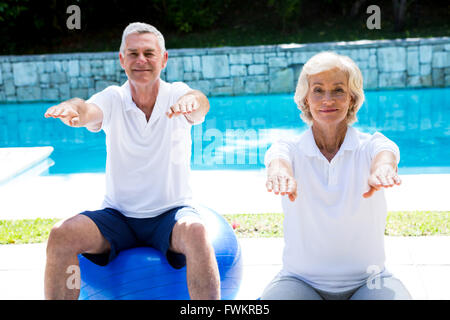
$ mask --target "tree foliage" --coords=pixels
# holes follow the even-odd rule
[[[10,24],[14,24],[14,20],[21,14],[21,12],[25,11],[29,8],[28,7],[27,5],[29,1],[27,0],[3,0],[5,1],[0,1],[0,23],[5,22]]]
[[[382,29],[392,25],[392,32],[397,32],[429,23],[437,15],[442,15],[450,9],[448,0],[435,0],[432,7],[426,0],[384,0],[380,1],[358,0],[265,0],[258,1],[250,0],[153,0],[149,1],[133,0],[34,0],[0,0],[0,39],[5,45],[0,50],[0,54],[16,52],[22,47],[32,48],[34,44],[53,47],[59,42],[66,44],[69,38],[73,41],[83,41],[90,35],[101,33],[106,36],[113,35],[115,40],[119,32],[130,22],[139,21],[153,24],[165,34],[174,34],[186,36],[219,30],[276,30],[285,34],[298,32],[311,25],[322,25],[329,29],[337,28],[336,21],[345,17],[344,23],[356,21],[361,21],[360,25],[364,27],[367,16],[365,8],[372,3],[380,6],[382,18]],[[70,30],[66,27],[67,7],[74,4],[81,8],[81,32]]]

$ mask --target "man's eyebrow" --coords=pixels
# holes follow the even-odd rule
[[[155,51],[155,49],[147,48],[149,49],[145,49],[144,52],[151,52]],[[138,51],[138,49],[133,48],[129,48],[126,50],[131,51]]]

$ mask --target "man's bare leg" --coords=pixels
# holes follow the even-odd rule
[[[77,255],[81,253],[101,253],[109,251],[110,247],[109,243],[102,235],[94,222],[86,216],[80,214],[58,223],[51,230],[47,244],[47,256],[44,283],[45,299],[78,299],[80,290],[79,288],[69,283],[69,277],[73,276],[73,272],[79,271],[79,263]]]
[[[175,225],[172,232],[171,249],[176,252],[182,253],[186,256],[187,278],[188,289],[192,300],[220,299],[220,277],[214,250],[207,236],[206,230],[203,224],[197,219],[191,217],[187,217],[179,220]]]

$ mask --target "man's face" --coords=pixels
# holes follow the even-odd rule
[[[125,40],[125,44],[124,53],[119,52],[119,57],[121,65],[127,75],[129,80],[143,85],[151,83],[159,78],[161,70],[164,69],[167,63],[168,56],[167,52],[161,55],[161,49],[158,44],[157,37],[152,33],[134,33],[127,36]]]

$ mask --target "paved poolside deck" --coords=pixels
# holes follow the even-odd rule
[[[84,210],[95,209],[100,206],[104,191],[104,174],[78,174],[59,176],[41,176],[28,174],[19,176],[6,184],[0,185],[0,219],[47,218],[65,218]],[[387,268],[405,283],[414,299],[450,299],[450,237],[386,237]],[[248,213],[281,212],[280,198],[265,191],[265,172],[261,171],[194,171],[191,176],[197,202],[210,207],[221,213]],[[29,245],[0,245],[0,299],[43,299],[43,280],[45,257],[45,244],[33,244]],[[427,175],[402,175],[403,182],[401,186],[386,190],[388,209],[392,211],[405,210],[450,210],[450,198],[446,187],[450,181],[450,175],[429,174]],[[272,238],[270,239],[240,239],[244,260],[244,277],[237,299],[256,299],[261,293],[265,286],[281,268],[281,257],[284,239]]]
[[[414,299],[450,300],[450,250],[450,237],[386,237],[387,268],[405,284]],[[0,245],[0,300],[15,300],[19,299],[32,300],[38,300],[43,299],[43,282],[45,262],[45,243],[40,244],[18,245]],[[283,238],[239,239],[243,252],[244,265],[243,280],[236,299],[256,300],[270,281],[280,271],[283,242]]]

